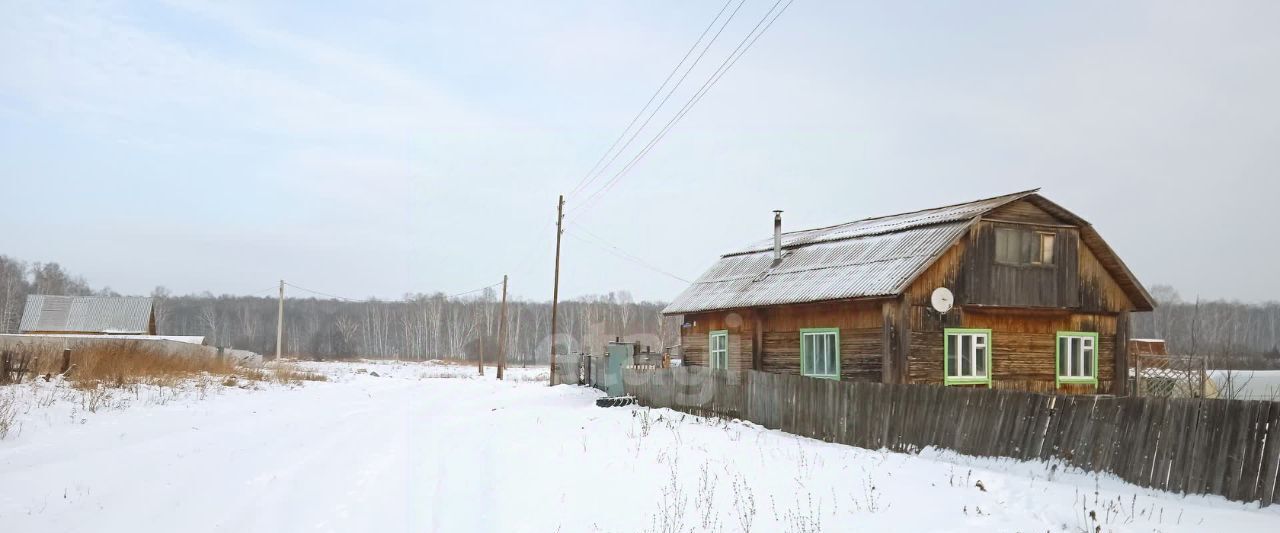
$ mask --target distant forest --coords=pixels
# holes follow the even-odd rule
[[[1133,337],[1165,339],[1170,353],[1209,356],[1213,366],[1220,368],[1280,368],[1280,303],[1272,302],[1253,304],[1219,300],[1184,299],[1172,286],[1156,285],[1149,290],[1158,303],[1155,312],[1133,314]]]
[[[288,356],[311,358],[359,357],[421,359],[477,359],[482,349],[488,362],[498,355],[500,288],[491,288],[468,295],[451,298],[442,293],[410,294],[397,301],[363,301],[286,297],[283,351]],[[275,354],[277,298],[203,294],[178,296],[159,286],[149,296],[154,298],[158,333],[165,335],[204,335],[212,344]],[[606,343],[619,337],[640,343],[656,351],[678,343],[678,320],[660,316],[664,302],[634,301],[626,291],[590,296],[561,302],[558,312],[560,353],[577,352],[601,353]],[[56,263],[26,263],[0,255],[0,332],[17,332],[27,294],[96,295],[118,296],[111,288],[92,289],[83,278],[70,275]],[[511,364],[545,363],[550,353],[549,339],[551,306],[549,302],[508,300],[509,358]]]
[[[357,301],[287,297],[284,352],[292,356],[324,358],[357,356],[376,357],[475,359],[483,347],[487,359],[497,355],[499,295],[493,288],[453,299],[441,293],[407,295],[399,301]],[[1256,304],[1229,301],[1184,299],[1173,287],[1158,284],[1150,289],[1159,304],[1155,312],[1133,314],[1133,337],[1165,338],[1171,353],[1212,356],[1221,364],[1280,367],[1280,302]],[[275,351],[276,298],[251,296],[173,295],[159,286],[150,294],[155,300],[159,333],[170,335],[205,335],[215,344],[270,354]],[[559,313],[561,351],[600,353],[605,343],[619,336],[648,345],[656,351],[678,343],[679,321],[659,315],[665,302],[635,302],[626,291],[562,301]],[[117,295],[108,287],[95,290],[82,278],[69,274],[56,263],[26,263],[0,255],[0,331],[16,333],[27,294]],[[550,302],[509,301],[510,361],[517,364],[544,362],[549,354]]]

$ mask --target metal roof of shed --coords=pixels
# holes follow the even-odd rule
[[[1057,207],[1037,195],[1037,189],[975,201],[907,213],[860,220],[832,226],[789,232],[782,235],[782,259],[777,265],[773,265],[773,238],[761,240],[741,250],[724,255],[663,310],[664,314],[681,314],[715,310],[899,295],[963,235],[982,215],[1014,201],[1029,198],[1046,207]],[[1095,252],[1112,260],[1108,267],[1126,289],[1141,310],[1151,299],[1109,248],[1098,239],[1089,243]],[[1085,236],[1097,236],[1088,223],[1058,207],[1058,210],[1080,224]]]
[[[20,332],[54,332],[120,334],[148,334],[152,310],[152,299],[145,297],[92,297],[37,295],[29,295],[20,324]]]

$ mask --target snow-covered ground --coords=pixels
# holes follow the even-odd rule
[[[51,384],[22,385],[29,405],[18,417],[22,430],[0,441],[0,532],[61,531],[495,531],[1096,531],[1280,531],[1280,510],[1201,496],[1184,497],[1133,487],[1114,478],[1069,471],[1047,464],[975,459],[936,450],[913,456],[822,443],[742,423],[693,417],[666,410],[594,407],[595,391],[567,386],[551,388],[532,380],[545,377],[546,369],[512,369],[507,382],[473,377],[473,368],[402,364],[311,364],[332,379],[298,386],[263,385],[251,390],[211,383],[161,393],[150,389],[135,391],[128,404],[87,412],[78,398]]]

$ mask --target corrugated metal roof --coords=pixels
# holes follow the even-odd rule
[[[919,227],[948,222],[967,221],[1010,202],[1035,194],[1038,190],[1030,190],[976,201],[906,213],[865,219],[827,227],[790,232],[782,234],[782,245],[784,249],[797,246],[897,232]],[[759,251],[771,251],[773,246],[772,237],[752,244],[745,249],[736,253],[749,253]]]
[[[152,299],[144,297],[78,297],[43,295],[30,295],[27,300],[20,326],[20,332],[67,332],[121,334],[148,334],[152,309]]]
[[[680,314],[714,310],[856,298],[897,295],[954,243],[980,215],[1008,203],[1037,193],[1033,190],[961,204],[896,215],[866,219],[828,227],[784,233],[782,237],[783,256],[778,265],[773,266],[772,239],[758,242],[741,251],[726,254],[667,307],[664,314]]]
[[[184,336],[162,335],[130,334],[118,334],[109,336],[114,340],[168,341],[177,342],[185,344],[205,345],[206,336]],[[49,334],[39,333],[24,333],[22,334],[0,334],[0,339],[22,340],[27,339],[102,339],[104,335],[86,334],[54,333]]]

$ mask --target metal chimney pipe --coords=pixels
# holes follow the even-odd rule
[[[774,252],[773,256],[775,264],[781,260],[781,239],[782,217],[781,219],[782,210],[774,210],[775,215],[774,224]]]

